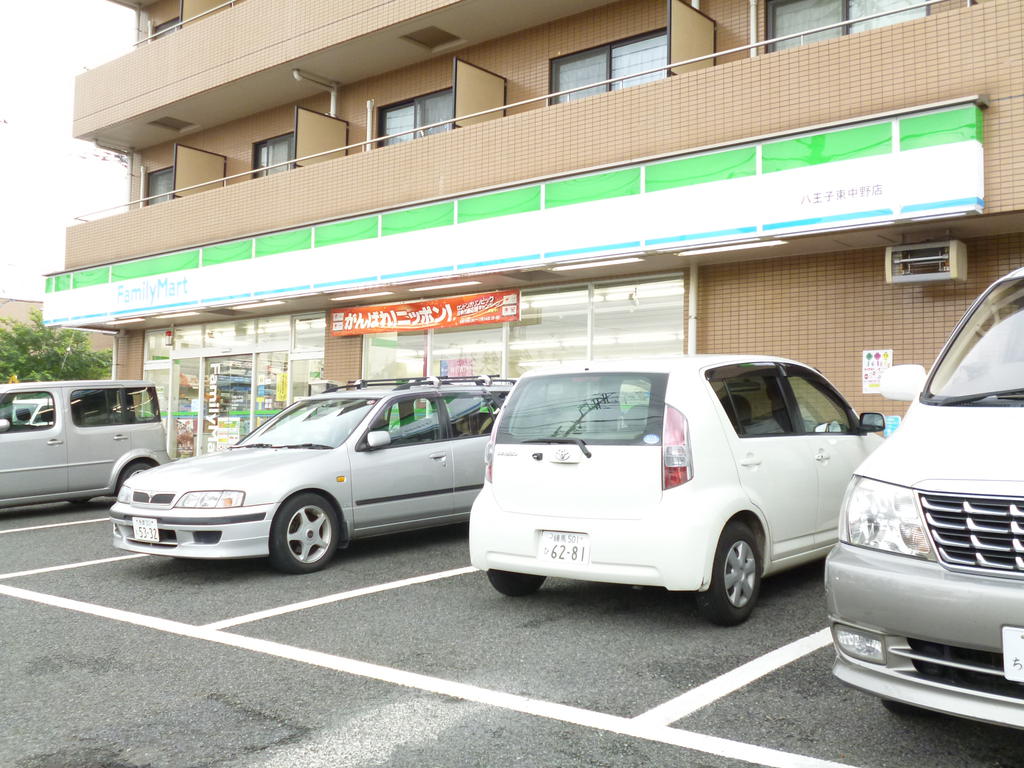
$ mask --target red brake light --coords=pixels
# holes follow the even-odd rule
[[[679,486],[689,481],[693,476],[692,462],[690,452],[688,426],[685,416],[678,410],[666,404],[663,427],[663,491]]]

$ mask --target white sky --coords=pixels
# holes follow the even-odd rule
[[[43,274],[64,269],[65,231],[75,217],[128,201],[127,175],[120,163],[98,159],[92,143],[71,139],[74,79],[77,74],[131,51],[135,12],[106,0],[31,0],[19,3],[4,3],[4,19],[0,27],[0,256],[0,297],[42,300],[44,284]]]

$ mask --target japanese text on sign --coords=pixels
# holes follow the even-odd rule
[[[460,296],[437,300],[333,310],[331,314],[331,334],[335,336],[454,327],[484,323],[507,322],[519,319],[519,291],[512,290]]]

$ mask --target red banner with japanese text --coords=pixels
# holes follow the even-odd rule
[[[519,320],[520,298],[518,290],[500,291],[405,303],[369,306],[332,310],[330,330],[332,336],[344,336],[374,333],[457,327],[478,324]]]

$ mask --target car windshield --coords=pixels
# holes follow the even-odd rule
[[[379,398],[332,398],[300,401],[279,414],[275,418],[248,435],[234,447],[239,448],[266,447],[338,447],[346,440],[379,400]]]
[[[926,400],[935,404],[1024,405],[1024,278],[999,284],[986,295],[970,314],[935,367],[925,395]]]
[[[500,420],[497,441],[514,443],[582,440],[586,443],[628,445],[639,444],[660,445],[664,410],[665,374],[610,372],[542,376],[521,381],[511,396],[504,417]]]

